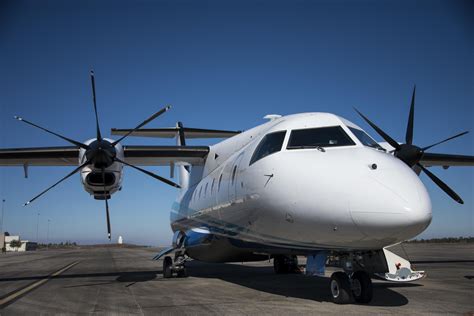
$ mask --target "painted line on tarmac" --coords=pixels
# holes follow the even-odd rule
[[[24,287],[9,293],[0,299],[0,309],[10,304],[17,299],[25,295],[33,290],[38,287],[44,284],[53,278],[57,276],[76,265],[80,262],[79,261],[75,261],[56,271],[40,280],[37,281]]]

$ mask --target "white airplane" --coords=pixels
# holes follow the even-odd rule
[[[83,186],[96,199],[105,200],[109,240],[111,231],[107,200],[122,187],[124,164],[179,189],[178,197],[171,210],[171,226],[174,233],[173,246],[162,251],[155,259],[163,258],[163,274],[165,278],[186,276],[186,260],[192,259],[213,262],[238,262],[273,259],[275,273],[289,273],[298,271],[297,256],[307,256],[306,275],[324,275],[327,263],[343,269],[331,275],[330,290],[335,303],[368,303],[372,298],[372,277],[377,276],[389,281],[404,282],[418,280],[425,275],[423,271],[413,271],[408,261],[388,251],[386,247],[415,237],[427,228],[432,218],[430,197],[418,174],[423,172],[454,200],[463,203],[457,194],[426,168],[433,166],[474,166],[474,156],[426,153],[431,147],[467,133],[461,133],[430,146],[420,147],[413,144],[413,126],[415,89],[413,92],[405,143],[399,144],[359,112],[363,119],[387,142],[378,144],[356,124],[331,113],[305,113],[285,116],[267,115],[268,122],[244,132],[186,128],[179,122],[175,128],[147,129],[141,128],[168,110],[168,106],[157,112],[133,129],[112,129],[112,134],[122,136],[117,140],[103,138],[100,131],[96,103],[94,75],[91,71],[93,98],[96,122],[96,137],[82,143],[55,133],[22,118],[16,119],[62,138],[74,146],[67,147],[0,149],[0,166],[24,166],[26,177],[28,166],[76,166],[73,171],[26,203],[30,203],[64,180],[80,172]],[[129,136],[177,138],[177,146],[123,146],[119,143]],[[179,170],[179,185],[138,166],[170,166],[172,178],[176,166]],[[228,138],[212,146],[186,146],[188,138]]]

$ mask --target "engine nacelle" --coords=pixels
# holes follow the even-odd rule
[[[84,187],[85,191],[94,196],[94,199],[99,200],[109,199],[114,193],[121,189],[123,177],[123,163],[115,162],[105,169],[105,178],[102,173],[102,169],[95,168],[93,165],[86,165],[81,171],[81,181]],[[118,159],[124,160],[124,154],[122,146],[116,143],[115,147]],[[81,148],[79,155],[79,163],[81,164],[85,162],[85,150]],[[89,144],[96,139],[92,139],[85,142],[85,144]],[[114,140],[105,139],[111,142]]]

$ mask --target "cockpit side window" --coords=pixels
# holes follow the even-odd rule
[[[281,150],[286,133],[286,131],[278,131],[280,132],[275,132],[265,135],[255,150],[250,161],[249,165],[251,165],[257,161],[265,157]]]
[[[341,126],[332,126],[330,127],[325,127],[305,129],[292,130],[287,147],[287,149],[301,149],[308,148],[327,147],[331,147],[348,146],[355,145],[355,143],[343,129]]]
[[[374,140],[367,134],[363,131],[352,127],[349,127],[349,128],[354,135],[355,135],[364,146],[366,146],[382,150],[384,149]]]

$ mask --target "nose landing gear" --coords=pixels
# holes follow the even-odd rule
[[[330,290],[335,304],[346,304],[351,303],[353,299],[358,303],[369,303],[372,299],[373,289],[370,277],[365,271],[357,271],[352,273],[350,277],[347,273],[338,271],[332,274],[330,284]]]
[[[357,271],[351,275],[351,287],[353,296],[356,302],[365,304],[371,302],[373,294],[373,289],[372,282],[370,277],[367,272],[361,271]]]
[[[173,276],[173,272],[177,273],[176,274],[176,277],[180,278],[187,277],[187,270],[185,265],[186,259],[186,258],[183,252],[179,251],[178,250],[175,254],[174,263],[171,256],[166,256],[163,261],[163,277],[166,278],[172,278]]]
[[[336,272],[332,274],[330,284],[330,288],[334,303],[339,304],[347,304],[351,302],[352,295],[351,294],[351,286],[349,278],[344,272]]]

